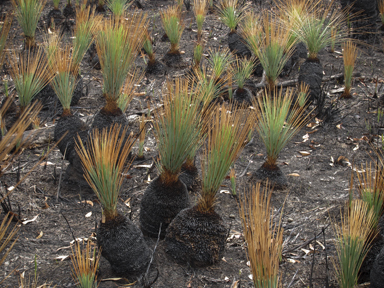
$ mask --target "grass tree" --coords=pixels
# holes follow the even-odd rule
[[[297,100],[293,102],[293,89],[289,89],[283,94],[282,90],[279,92],[265,92],[264,96],[257,98],[253,105],[256,109],[256,129],[266,149],[267,157],[261,168],[256,171],[253,176],[258,181],[264,181],[268,179],[269,183],[276,186],[276,188],[282,188],[287,186],[287,180],[277,165],[277,160],[279,155],[282,150],[288,143],[300,130],[307,122],[309,115],[304,115],[305,109],[298,109],[299,104]]]
[[[211,50],[209,53],[208,63],[212,72],[212,79],[213,77],[215,81],[217,81],[222,77],[223,77],[229,66],[233,61],[233,56],[229,50],[230,49],[222,49],[220,50]]]
[[[359,271],[364,259],[370,248],[370,240],[372,236],[372,229],[374,222],[373,212],[368,210],[368,204],[360,200],[353,200],[345,210],[345,214],[341,220],[341,227],[335,226],[337,238],[336,251],[337,249],[338,262],[335,267],[340,288],[348,288],[355,287],[357,284]]]
[[[266,188],[263,192],[260,183],[250,189],[249,193],[244,193],[244,197],[240,197],[240,216],[247,245],[248,257],[250,264],[253,278],[254,287],[259,288],[275,288],[279,287],[279,263],[282,255],[283,233],[283,229],[281,226],[281,213],[279,223],[274,223],[272,215],[271,202],[272,191]]]
[[[30,105],[35,95],[39,92],[50,82],[53,77],[53,74],[49,68],[47,60],[43,55],[43,50],[41,47],[35,52],[29,50],[25,53],[18,54],[14,52],[10,55],[11,67],[10,73],[13,79],[16,90],[19,98],[20,114]]]
[[[200,42],[202,37],[202,32],[204,21],[207,13],[208,7],[207,3],[208,4],[207,0],[194,0],[194,4],[193,9],[196,20],[197,28],[197,41]]]
[[[288,44],[290,39],[289,28],[282,26],[272,14],[268,12],[264,12],[260,23],[255,22],[243,25],[242,27],[245,38],[249,46],[260,62],[263,67],[265,73],[268,90],[273,91],[276,84],[276,81],[293,52],[295,42]],[[246,19],[251,19],[251,17],[246,17]]]
[[[178,6],[169,6],[168,8],[160,12],[161,17],[162,25],[169,40],[171,44],[170,50],[166,54],[164,58],[165,63],[169,66],[177,66],[181,62],[181,58],[179,49],[179,45],[180,41],[184,28],[181,17],[181,13]]]
[[[194,45],[193,56],[193,67],[194,69],[198,69],[200,66],[201,61],[203,54],[204,46],[200,43],[196,43],[195,47]]]
[[[107,0],[107,6],[111,11],[115,17],[119,18],[123,16],[124,16],[125,11],[127,10],[132,3],[132,1],[128,0]]]
[[[80,6],[76,11],[76,23],[74,31],[73,46],[73,50],[72,61],[74,69],[78,70],[78,68],[86,52],[92,43],[95,37],[100,24],[102,19],[102,15],[95,15],[95,10],[90,8],[92,6],[84,7]]]
[[[43,9],[46,3],[46,0],[12,0],[13,8],[14,6],[16,18],[23,31],[25,39],[25,48],[30,49],[36,46],[35,40],[35,36],[37,25],[41,15]]]
[[[144,40],[143,47],[148,57],[148,62],[146,70],[146,73],[151,74],[163,74],[164,72],[164,65],[162,64],[157,60],[156,61],[155,52],[153,46],[152,39],[150,35],[149,31],[146,31],[144,35]]]
[[[102,254],[110,263],[113,269],[117,274],[132,275],[139,275],[145,272],[150,260],[151,252],[146,243],[140,230],[127,218],[119,213],[117,209],[117,204],[119,200],[119,195],[124,178],[123,173],[128,169],[130,165],[126,169],[127,160],[134,142],[131,136],[125,137],[127,133],[127,129],[122,129],[120,125],[116,124],[101,131],[94,129],[90,135],[86,147],[80,138],[77,144],[77,150],[83,165],[84,175],[88,183],[98,198],[102,206],[102,218],[97,233],[97,242]]]
[[[102,110],[105,115],[119,115],[123,113],[118,106],[118,100],[120,96],[129,71],[133,62],[136,57],[138,49],[142,46],[144,39],[143,35],[147,24],[147,19],[146,14],[139,13],[128,20],[120,21],[120,19],[112,18],[105,20],[102,24],[96,40],[96,48],[100,61],[101,68],[103,76],[103,95],[106,100],[106,104]]]
[[[217,195],[223,180],[227,175],[231,166],[238,156],[244,146],[245,140],[251,128],[251,119],[244,111],[231,107],[231,112],[227,111],[227,107],[223,106],[216,110],[210,123],[207,134],[207,144],[204,150],[202,158],[202,187],[197,203],[194,207],[181,211],[171,223],[168,228],[165,240],[167,252],[178,261],[191,264],[193,266],[202,266],[214,264],[220,260],[225,246],[227,235],[227,229],[221,216],[215,212],[215,206],[217,203]]]
[[[225,25],[230,29],[230,33],[236,33],[236,29],[238,25],[242,20],[243,19],[246,6],[242,6],[238,1],[239,0],[220,0],[217,6],[218,15],[219,15],[221,22]]]
[[[164,106],[159,109],[154,122],[155,134],[157,141],[159,154],[158,167],[160,175],[150,183],[145,192],[141,202],[140,217],[140,222],[141,228],[144,234],[152,237],[158,237],[159,229],[161,229],[161,237],[164,237],[166,229],[172,219],[183,209],[189,207],[189,200],[187,188],[179,179],[181,168],[184,162],[193,148],[200,139],[200,131],[199,126],[201,122],[199,118],[199,112],[201,108],[199,97],[195,97],[189,90],[190,86],[188,80],[182,79],[176,79],[174,83],[168,83],[167,91],[163,93]]]
[[[72,276],[74,280],[79,288],[93,288],[97,287],[97,270],[98,270],[101,253],[96,251],[96,249],[91,245],[91,241],[89,239],[86,245],[82,245],[77,240],[74,245],[74,249],[71,245],[71,249],[72,255],[71,254],[72,270]],[[83,250],[81,246],[85,246]]]
[[[255,60],[251,58],[249,59],[240,59],[238,57],[231,67],[231,72],[233,76],[234,81],[237,86],[233,94],[233,100],[239,104],[252,105],[252,96],[250,91],[244,87],[247,79],[250,77],[254,67]]]
[[[344,77],[345,87],[344,91],[340,97],[343,98],[351,98],[352,96],[350,92],[352,84],[352,76],[356,60],[358,55],[358,51],[356,46],[353,42],[349,41],[348,41],[342,45],[343,54],[344,70]]]

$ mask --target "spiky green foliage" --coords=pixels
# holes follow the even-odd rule
[[[97,288],[97,278],[96,276],[98,268],[101,255],[100,250],[96,254],[96,248],[91,246],[91,242],[89,239],[84,249],[83,249],[79,242],[75,242],[75,247],[71,247],[72,256],[71,254],[72,270],[72,274],[73,278],[77,284],[77,287],[82,288]]]
[[[194,60],[194,67],[196,67],[196,68],[200,66],[201,61],[203,53],[203,49],[204,49],[202,44],[199,43],[195,45],[194,50],[193,58]]]
[[[335,50],[336,41],[337,37],[338,29],[337,27],[333,27],[331,30],[331,46],[330,51],[332,54]]]
[[[151,37],[148,31],[147,30],[144,36],[145,37],[144,40],[143,47],[148,56],[149,60],[149,62],[153,64],[155,61],[155,57],[153,48],[152,41]]]
[[[280,215],[280,219],[278,223],[274,223],[272,215],[271,202],[272,191],[268,189],[262,191],[260,182],[242,197],[240,197],[240,216],[247,245],[248,256],[251,266],[251,270],[253,278],[254,287],[261,288],[275,288],[279,287],[279,264],[282,252],[283,236],[283,229],[281,226],[281,220],[282,212]]]
[[[194,4],[193,9],[196,20],[197,28],[198,32],[197,33],[197,38],[199,42],[201,40],[202,32],[203,25],[207,11],[207,0],[194,0]]]
[[[59,8],[60,0],[52,0],[53,4],[55,10],[59,10]]]
[[[317,56],[320,50],[321,50],[327,46],[332,44],[333,40],[337,44],[346,40],[348,35],[348,29],[340,29],[339,34],[337,38],[332,37],[332,30],[336,27],[343,27],[346,23],[347,17],[345,11],[338,11],[338,9],[334,9],[334,0],[326,4],[318,2],[315,8],[301,17],[293,19],[291,28],[297,36],[299,41],[302,41],[307,46],[308,52],[308,58],[311,60],[317,60]]]
[[[343,98],[350,98],[351,96],[350,91],[352,84],[352,76],[354,68],[358,53],[356,45],[352,42],[348,41],[342,45],[343,52],[344,72],[344,76],[345,88],[344,93],[340,96]]]
[[[79,66],[86,52],[93,41],[97,30],[100,24],[102,19],[102,15],[95,15],[95,10],[90,8],[92,6],[84,7],[81,6],[76,9],[76,25],[74,30],[73,49],[73,63],[74,69]]]
[[[6,43],[9,32],[11,27],[12,21],[12,17],[8,15],[7,15],[2,26],[1,25],[0,38],[0,65],[1,67],[4,59],[4,55],[5,56],[4,50],[6,46]]]
[[[282,27],[273,16],[273,15],[267,12],[264,12],[261,23],[261,25],[256,23],[257,27],[253,25],[246,25],[242,28],[245,35],[245,38],[249,46],[260,62],[265,72],[268,86],[271,92],[273,90],[277,79],[293,52],[293,43],[291,43],[289,47],[288,43],[290,39],[289,28],[287,27]],[[265,31],[262,34],[261,31]]]
[[[170,41],[171,45],[170,53],[178,53],[179,51],[179,43],[184,29],[184,25],[182,24],[180,12],[178,6],[171,6],[166,9],[165,10],[160,12],[162,24],[166,34],[168,37]]]
[[[362,200],[367,203],[367,207],[368,211],[372,211],[374,219],[373,220],[373,229],[376,230],[380,218],[384,211],[384,171],[380,168],[375,171],[372,168],[371,164],[366,164],[361,170],[366,172],[356,173],[358,180],[358,191]]]
[[[137,54],[138,49],[142,46],[144,39],[143,35],[147,25],[147,19],[146,14],[138,13],[126,20],[116,19],[111,18],[105,21],[101,26],[101,30],[97,36],[96,47],[100,62],[103,78],[103,94],[107,101],[105,108],[110,112],[117,108],[117,101],[122,92],[122,88],[132,64]]]
[[[337,237],[337,243],[336,245],[339,263],[335,266],[338,278],[339,287],[344,288],[348,288],[355,287],[357,284],[359,270],[370,247],[370,242],[369,237],[372,237],[371,231],[374,219],[372,211],[368,211],[367,204],[361,200],[353,200],[345,210],[345,214],[341,221],[341,227],[335,226]]]
[[[164,103],[163,108],[158,110],[154,124],[159,153],[159,166],[161,173],[160,178],[165,185],[170,185],[176,182],[182,165],[189,154],[191,149],[196,146],[200,138],[200,128],[201,122],[199,117],[200,105],[200,98],[189,92],[189,85],[188,80],[182,79],[176,79],[174,83],[168,83],[168,91],[163,93]]]
[[[245,82],[251,75],[254,66],[255,60],[251,58],[249,59],[241,59],[237,58],[233,65],[231,66],[233,77],[238,87],[238,88],[243,89],[244,87]]]
[[[43,9],[46,3],[46,0],[11,0],[14,7],[15,11],[16,18],[23,31],[25,38],[25,44],[28,49],[35,46],[35,34],[38,22],[40,18]]]
[[[29,50],[22,54],[17,55],[15,51],[11,54],[11,75],[14,81],[14,83],[19,99],[19,104],[22,111],[30,104],[34,96],[44,88],[49,83],[53,76],[53,75],[48,67],[47,59],[43,55],[43,51],[40,47],[36,52],[32,52]]]
[[[216,80],[221,77],[226,70],[229,64],[233,61],[233,57],[229,49],[222,49],[220,50],[212,50],[209,52],[210,58],[209,56],[208,61],[212,71],[212,77]]]
[[[73,95],[73,93],[77,83],[78,70],[78,66],[73,66],[73,60],[71,56],[71,46],[65,46],[62,50],[58,47],[54,49],[54,53],[49,57],[53,57],[49,61],[51,68],[54,71],[55,75],[50,84],[54,90],[63,108],[63,115],[70,115],[70,106]]]
[[[134,141],[132,140],[131,135],[127,136],[127,129],[115,124],[111,128],[103,129],[101,132],[96,129],[92,131],[87,142],[86,148],[78,135],[76,149],[83,164],[84,176],[90,186],[98,198],[103,208],[103,220],[107,221],[115,219],[118,214],[116,207],[121,186],[124,178],[122,174]]]
[[[276,163],[279,154],[292,138],[308,121],[308,114],[304,115],[304,109],[298,109],[299,107],[298,101],[293,102],[293,90],[288,89],[283,96],[282,91],[270,94],[266,92],[263,97],[258,97],[253,106],[256,107],[256,111],[255,115],[257,120],[256,129],[266,148],[267,152],[267,159],[263,166],[266,168],[272,169],[276,168]]]
[[[111,11],[116,17],[120,17],[124,15],[125,12],[129,7],[132,3],[130,0],[107,0],[107,3],[106,3],[108,7]]]
[[[235,32],[237,26],[242,20],[244,16],[244,12],[247,7],[247,5],[240,5],[238,1],[239,0],[220,0],[217,6],[218,13],[221,21],[225,25],[230,28],[230,32],[233,33]]]
[[[244,146],[245,141],[251,128],[251,117],[242,111],[231,106],[228,112],[224,105],[214,112],[212,122],[207,133],[207,146],[203,154],[202,161],[202,188],[201,195],[198,201],[197,209],[201,212],[208,213],[213,211],[216,200],[216,196],[222,182]]]
[[[128,74],[123,90],[123,91],[119,98],[117,102],[119,108],[124,112],[126,111],[130,103],[133,98],[137,87],[136,85],[141,82],[144,76],[144,72],[140,72],[140,71],[136,69],[130,71],[132,72]]]

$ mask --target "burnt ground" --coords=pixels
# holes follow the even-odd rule
[[[274,191],[272,197],[274,213],[280,211],[283,204],[284,250],[280,267],[282,287],[325,287],[327,280],[330,286],[336,286],[335,270],[333,265],[336,255],[334,225],[339,220],[340,212],[348,198],[352,168],[348,161],[357,167],[375,159],[374,149],[382,149],[382,130],[383,118],[381,112],[382,104],[374,95],[376,81],[382,87],[384,76],[382,69],[383,53],[381,44],[360,47],[361,51],[355,70],[359,74],[353,79],[353,99],[338,100],[343,86],[337,79],[323,82],[326,93],[326,107],[333,105],[331,121],[318,121],[314,118],[308,126],[301,130],[282,152],[279,158],[279,166],[288,178],[289,187],[284,190]],[[9,275],[0,286],[16,288],[20,273],[34,276],[35,260],[40,284],[49,283],[58,287],[74,287],[75,283],[71,276],[71,266],[69,257],[72,238],[95,238],[95,224],[101,220],[101,207],[92,191],[67,178],[65,172],[68,162],[62,160],[61,152],[56,148],[51,150],[47,160],[37,167],[11,195],[9,199],[16,213],[20,209],[23,220],[36,219],[20,227],[18,240],[2,267],[1,279]],[[158,279],[149,287],[252,287],[250,268],[247,264],[246,247],[239,216],[237,199],[231,195],[229,180],[225,180],[218,196],[217,212],[222,216],[229,230],[225,253],[220,262],[212,266],[204,268],[193,268],[177,264],[166,255],[162,240],[156,247],[156,239],[147,239],[150,246],[156,249],[149,279],[154,279],[158,270]],[[149,181],[157,176],[153,160],[157,153],[152,128],[149,123],[145,146],[145,160],[134,162],[122,190],[118,210],[137,224],[141,199]],[[167,77],[183,75],[187,69],[168,69],[165,76],[148,76],[140,84],[139,91],[143,94],[134,98],[126,114],[132,121],[132,129],[137,129],[137,116],[150,104],[152,108],[159,103],[161,89]],[[91,118],[103,105],[101,89],[102,82],[101,73],[91,67],[87,55],[82,64],[82,75],[87,88],[83,97],[73,110],[78,116]],[[237,179],[237,190],[240,195],[250,183],[250,177],[262,164],[266,155],[264,146],[255,132],[251,142],[244,150],[235,164]],[[19,164],[21,176],[25,175],[38,160],[53,145],[52,141],[35,141],[25,150],[18,160],[8,167],[1,181],[9,186],[15,185]],[[144,9],[150,16],[157,59],[161,59],[169,47],[169,43],[160,41],[163,35],[158,9],[168,6],[171,2],[143,1]],[[217,16],[209,14],[204,25],[206,43],[205,52],[210,48],[227,48],[227,28],[217,20]],[[185,28],[180,45],[185,62],[191,63],[196,31],[193,13],[184,11]],[[328,48],[320,52],[319,58],[324,68],[325,77],[342,73],[341,47],[336,47],[336,53],[329,53]],[[102,258],[99,273],[100,287],[114,287],[126,285],[133,280],[117,279],[110,269],[108,262]],[[59,112],[51,108],[41,112],[41,131],[48,130],[58,118]],[[11,29],[12,49],[20,49],[22,42],[21,30],[15,20]],[[279,80],[297,79],[299,62],[289,75]],[[12,9],[10,2],[2,0],[3,13]],[[41,20],[37,37],[41,41],[45,22]],[[145,63],[139,56],[135,64],[141,69],[145,69]],[[42,20],[49,12],[53,5],[49,2],[44,10]],[[336,163],[340,156],[346,157],[347,161]],[[60,198],[56,198],[61,175]],[[271,9],[269,0],[262,8]],[[253,77],[252,81],[257,84],[262,79]],[[198,193],[191,193],[192,199],[196,199]],[[316,234],[318,243],[312,240]],[[136,283],[131,287],[143,287]],[[59,7],[64,8],[64,0]],[[3,71],[1,75],[5,77],[7,73]],[[377,94],[382,96],[384,89]]]

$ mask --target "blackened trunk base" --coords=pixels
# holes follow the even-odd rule
[[[275,189],[284,189],[288,187],[288,181],[287,179],[279,167],[276,167],[276,168],[272,170],[268,169],[263,166],[262,166],[257,170],[256,170],[250,178],[249,182],[253,185],[259,182],[266,184],[268,181],[268,185],[272,186]]]
[[[139,276],[145,272],[149,264],[152,252],[149,248],[145,241],[142,233],[139,228],[134,225],[129,219],[123,216],[119,215],[117,219],[108,221],[105,223],[100,223],[97,232],[97,241],[98,245],[101,249],[102,256],[108,260],[114,272],[119,276]]]
[[[178,179],[178,182],[171,186],[165,186],[161,181],[159,177],[158,177],[152,181],[147,188],[142,198],[140,210],[140,227],[144,235],[155,238],[157,238],[159,232],[160,224],[161,222],[161,238],[164,238],[166,229],[175,216],[182,210],[190,206],[188,191],[186,185]]]
[[[206,213],[199,212],[195,206],[181,211],[171,223],[168,228],[165,239],[166,251],[173,259],[182,264],[189,264],[194,267],[204,267],[219,262],[224,251],[227,235],[227,229],[222,218],[216,212]]]

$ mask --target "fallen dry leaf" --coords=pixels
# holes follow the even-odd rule
[[[301,176],[297,173],[290,173],[292,174],[288,174],[288,176],[299,177]]]
[[[84,200],[80,202],[77,202],[83,204],[88,204],[93,207],[94,203],[90,200]]]
[[[309,156],[311,153],[307,151],[299,151],[299,153],[303,156]]]
[[[56,260],[65,261],[63,260],[69,259],[69,255],[62,255],[60,256],[55,257],[57,258],[53,258]]]
[[[40,233],[36,238],[36,239],[40,239],[44,234],[42,230]]]
[[[35,217],[29,220],[26,220],[21,223],[24,225],[25,225],[31,222],[36,221],[36,219],[37,219],[39,215],[36,215]]]
[[[90,212],[86,214],[85,217],[88,218],[92,216],[92,212]]]

